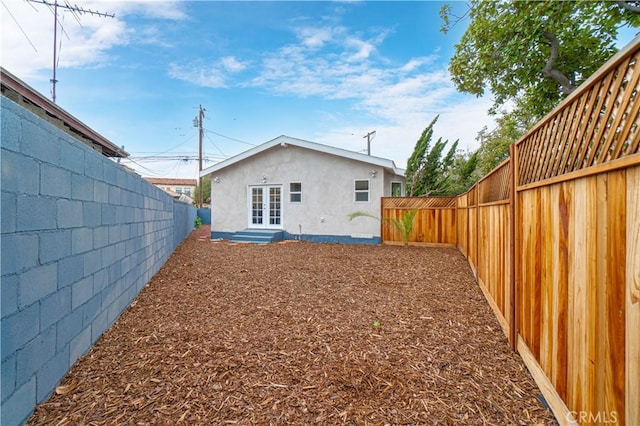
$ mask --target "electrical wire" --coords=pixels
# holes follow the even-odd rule
[[[212,144],[224,157],[228,157],[213,141],[209,136],[210,135],[205,135],[207,138]]]
[[[224,138],[237,142],[254,147],[258,145],[254,144],[244,141],[234,138],[221,134],[211,130],[204,129],[205,132],[211,133]]]
[[[2,4],[6,10],[27,40],[34,50],[35,52],[39,52],[35,46],[30,39],[22,27],[14,16],[4,2],[5,1],[1,1]]]

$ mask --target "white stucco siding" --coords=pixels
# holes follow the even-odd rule
[[[380,196],[390,195],[391,181],[384,168],[367,163],[291,145],[284,147],[278,145],[229,166],[212,174],[212,230],[219,232],[234,232],[249,227],[248,191],[249,185],[282,185],[282,229],[291,234],[301,234],[324,235],[350,235],[359,234],[380,236],[380,224],[378,220],[362,217],[349,221],[347,215],[351,212],[361,210],[380,216]],[[355,202],[355,180],[369,180],[369,202]],[[290,182],[300,182],[302,186],[302,200],[299,204],[290,202],[289,186]],[[392,174],[393,179],[402,178]],[[374,178],[370,172],[376,170]],[[266,183],[261,182],[264,175]]]

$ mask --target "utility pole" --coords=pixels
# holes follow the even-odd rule
[[[198,116],[194,120],[197,124],[199,132],[199,171],[198,175],[199,201],[199,208],[203,208],[203,194],[202,177],[199,175],[202,170],[202,152],[203,130],[203,123],[204,113],[205,109],[200,104]]]
[[[52,99],[53,103],[56,103],[56,84],[58,81],[56,77],[57,65],[58,60],[57,55],[57,43],[58,21],[58,7],[72,12],[77,20],[78,18],[74,13],[82,14],[84,13],[96,16],[115,18],[114,14],[105,13],[83,8],[76,5],[73,6],[65,1],[65,5],[58,4],[58,0],[53,0],[53,2],[46,0],[26,0],[32,3],[37,3],[46,5],[53,8],[54,22],[53,49],[53,65],[52,78],[50,81],[52,84]]]
[[[367,155],[371,155],[370,143],[373,138],[374,136],[375,138],[376,130],[375,130],[368,133],[364,136],[362,137],[367,139]]]

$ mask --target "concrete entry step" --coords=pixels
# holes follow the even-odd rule
[[[249,243],[266,244],[283,240],[284,233],[282,230],[260,229],[245,229],[237,232],[230,238],[230,242],[238,242]]]

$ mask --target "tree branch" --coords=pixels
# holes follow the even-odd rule
[[[576,87],[571,82],[567,77],[554,67],[559,55],[559,43],[555,35],[549,32],[544,32],[544,37],[550,42],[551,48],[551,53],[549,58],[542,71],[542,74],[547,77],[554,79],[560,84],[562,93],[569,94],[574,91]]]
[[[635,5],[639,2],[635,1],[631,2],[627,1],[617,1],[616,3],[623,9],[627,11],[638,13],[640,13],[640,5]]]

